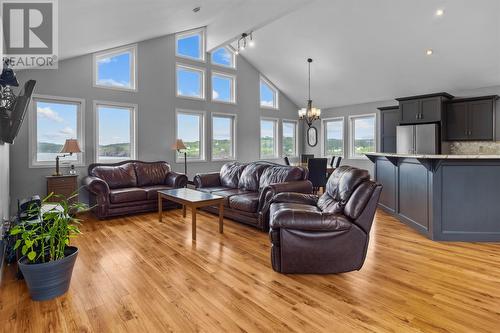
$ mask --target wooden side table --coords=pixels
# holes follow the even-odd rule
[[[79,175],[63,175],[61,176],[46,176],[47,182],[47,195],[54,192],[54,195],[59,195],[65,197],[63,198],[68,198],[76,192],[78,188],[77,180]],[[60,201],[57,197],[53,197],[48,200],[54,202]],[[70,203],[77,202],[78,200],[78,196],[75,196]]]

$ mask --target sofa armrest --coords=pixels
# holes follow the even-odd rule
[[[272,197],[271,203],[293,203],[310,205],[317,206],[318,196],[313,194],[308,194],[293,192],[283,192],[277,194]]]
[[[179,188],[186,187],[188,182],[188,179],[186,175],[178,173],[172,171],[167,174],[167,175],[165,179],[165,184],[174,188]]]
[[[103,196],[107,199],[109,195],[110,190],[108,184],[103,180],[97,177],[91,176],[86,176],[82,181],[82,183],[88,191],[95,195],[99,197]]]
[[[281,229],[290,229],[306,231],[333,231],[337,232],[344,231],[348,231],[352,226],[352,222],[345,216],[341,214],[305,211],[290,209],[282,209],[274,214],[273,218],[270,222],[270,227],[272,230]]]
[[[272,199],[276,194],[285,192],[289,192],[304,193],[308,194],[312,193],[313,188],[311,182],[307,180],[287,182],[271,184],[261,189],[259,200],[259,211],[268,210]]]
[[[219,172],[214,172],[212,173],[196,174],[194,178],[194,182],[195,188],[212,187],[221,186],[220,177],[220,176]]]

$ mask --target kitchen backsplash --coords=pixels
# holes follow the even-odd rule
[[[475,154],[496,155],[500,155],[500,141],[471,141],[469,142],[465,141],[457,142],[448,142],[448,148],[450,154]]]

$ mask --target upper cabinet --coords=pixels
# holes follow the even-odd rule
[[[414,96],[395,99],[399,101],[400,119],[400,123],[403,124],[429,123],[436,122],[440,122],[442,119],[442,115],[444,107],[444,103],[453,98],[452,95],[445,93],[437,93],[428,95]]]
[[[481,140],[495,140],[495,110],[497,95],[487,96],[469,98],[455,99],[447,104],[445,113],[444,126],[444,140],[450,141]]]

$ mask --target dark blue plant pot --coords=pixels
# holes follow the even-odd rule
[[[68,291],[72,275],[73,268],[78,254],[78,248],[70,246],[65,249],[65,258],[55,261],[45,263],[33,264],[29,264],[27,258],[23,257],[19,259],[18,264],[27,284],[32,299],[36,301],[42,301],[51,299],[62,295]]]

